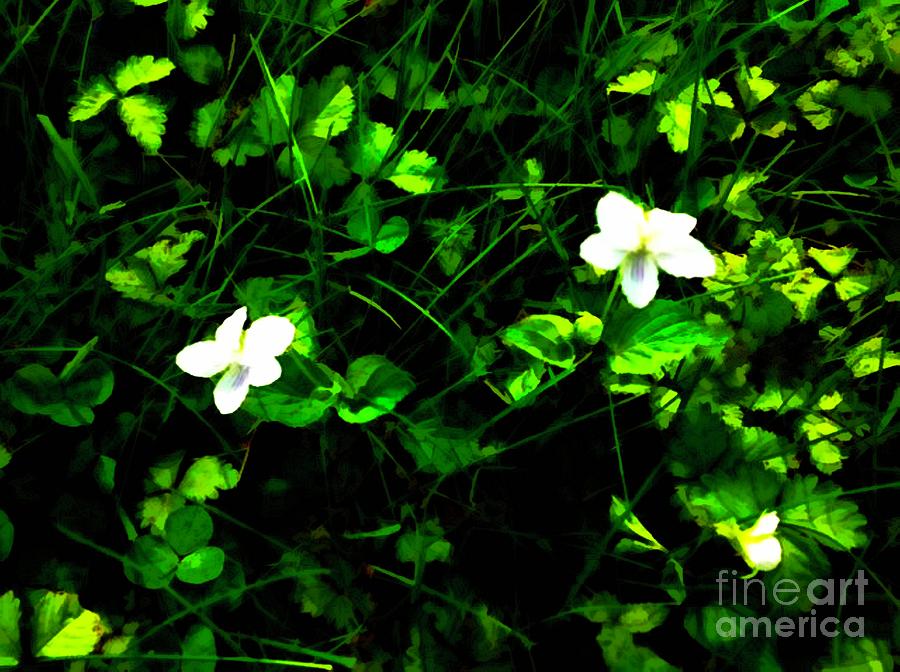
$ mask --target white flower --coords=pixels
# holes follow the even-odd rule
[[[780,542],[774,534],[780,521],[776,512],[764,512],[749,530],[742,530],[734,523],[732,519],[723,523],[717,523],[715,527],[716,531],[730,540],[748,565],[754,572],[771,570],[778,566],[782,558],[782,547]]]
[[[621,266],[623,291],[628,301],[636,308],[643,308],[652,300],[658,289],[657,267],[672,275],[689,278],[713,276],[716,270],[715,259],[702,243],[689,235],[696,224],[696,219],[689,215],[654,209],[648,212],[622,195],[611,191],[598,201],[596,212],[600,232],[590,235],[580,246],[580,257],[598,269],[613,270]]]
[[[216,406],[221,413],[228,414],[238,409],[246,397],[250,386],[263,386],[273,383],[281,376],[281,368],[275,357],[284,353],[294,339],[295,327],[287,318],[276,316],[267,316],[254,321],[247,330],[242,329],[247,317],[246,306],[237,310],[220,325],[216,331],[214,340],[201,341],[187,346],[176,356],[176,365],[190,375],[208,378],[225,371],[214,390],[214,399]]]

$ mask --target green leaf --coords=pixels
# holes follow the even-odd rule
[[[119,114],[126,127],[127,132],[149,153],[156,153],[162,145],[162,136],[165,132],[166,115],[164,106],[156,97],[144,94],[136,94],[119,100]]]
[[[889,351],[884,348],[882,337],[872,337],[852,348],[843,359],[855,377],[862,377],[889,368],[900,365],[900,354],[893,351]]]
[[[510,175],[504,181],[514,182],[518,181],[526,184],[539,183],[543,180],[544,173],[542,165],[537,159],[531,158],[525,160],[521,168],[517,167],[514,173]],[[543,199],[545,192],[543,189],[536,189],[532,188],[527,190],[515,189],[504,189],[496,191],[496,196],[504,200],[514,200],[524,198],[527,193],[533,203],[539,202]]]
[[[168,0],[130,0],[134,5],[142,7],[147,7],[156,6],[161,4],[165,4]]]
[[[214,15],[214,10],[208,6],[210,0],[191,0],[184,8],[184,23],[182,29],[182,35],[184,39],[190,39],[194,37],[198,31],[207,28],[207,18]]]
[[[546,368],[544,363],[537,359],[532,359],[527,368],[520,372],[512,374],[505,382],[505,386],[513,402],[519,401],[535,390],[540,384],[543,377],[546,372]]]
[[[116,92],[106,77],[97,77],[91,83],[88,88],[77,97],[68,114],[70,121],[74,122],[87,120],[99,114],[109,102],[116,98]]]
[[[410,193],[417,194],[427,193],[432,191],[440,176],[439,168],[436,164],[436,158],[428,155],[426,151],[416,150],[410,150],[403,153],[386,178],[398,187]]]
[[[391,150],[395,139],[394,129],[380,122],[363,121],[359,127],[358,140],[350,146],[348,153],[350,157],[350,170],[364,178],[372,178],[378,174],[385,159]]]
[[[567,369],[573,367],[575,356],[574,349],[570,341],[574,332],[574,326],[568,319],[553,315],[545,314],[528,316],[519,322],[503,330],[500,335],[501,341],[507,346],[517,348],[544,362]]]
[[[221,574],[224,567],[225,553],[221,548],[208,546],[198,550],[183,558],[177,567],[176,577],[183,582],[196,585],[206,583],[215,579]]]
[[[176,233],[174,238],[167,237],[159,240],[151,246],[138,251],[124,262],[117,262],[107,270],[105,277],[115,290],[123,294],[126,298],[159,304],[168,304],[173,301],[164,289],[166,281],[184,267],[187,263],[185,256],[196,242],[205,238],[205,234],[196,230],[183,233]]]
[[[35,364],[20,368],[5,385],[6,395],[13,407],[24,413],[48,415],[56,422],[65,426],[78,426],[92,423],[94,416],[91,407],[101,404],[110,396],[113,386],[113,374],[107,365],[98,360],[93,360],[77,369],[67,381],[61,381],[45,367]]]
[[[817,475],[798,476],[786,485],[778,510],[782,523],[816,532],[815,538],[835,550],[846,550],[865,546],[867,539],[864,529],[867,521],[854,502],[841,498],[842,490],[831,483],[819,483]]]
[[[171,581],[175,574],[179,561],[178,557],[166,542],[153,535],[142,535],[135,539],[124,561],[124,572],[129,581],[149,589],[157,589],[166,587]]]
[[[875,87],[863,88],[850,84],[844,84],[837,89],[834,96],[835,103],[849,113],[864,120],[870,121],[884,118],[891,112],[893,108],[891,95],[885,90]]]
[[[350,388],[338,409],[339,416],[347,422],[355,424],[366,423],[392,411],[397,404],[416,387],[411,376],[381,355],[367,355],[356,359],[349,366],[345,379]]]
[[[727,339],[726,335],[716,333],[693,317],[682,304],[664,300],[656,300],[642,310],[624,309],[606,329],[603,339],[611,348],[610,365],[613,372],[623,374],[651,375],[659,379],[666,368],[688,357],[698,346],[715,350],[723,345]]]
[[[771,283],[772,288],[781,292],[794,306],[796,314],[801,322],[806,321],[811,318],[814,313],[818,297],[821,293],[831,282],[815,275],[812,268],[806,267],[795,273],[791,279],[786,282]]]
[[[396,548],[396,557],[402,562],[413,562],[418,565],[434,561],[449,563],[452,545],[443,538],[445,532],[436,519],[425,521],[422,525],[418,525],[415,531],[405,533],[398,538]]]
[[[400,216],[392,216],[381,226],[375,236],[374,247],[377,251],[387,255],[399,248],[409,236],[409,226],[406,219]]]
[[[323,139],[335,137],[348,129],[353,116],[355,105],[352,89],[344,81],[351,76],[348,68],[340,66],[333,69],[318,85],[313,79],[303,89],[301,113],[301,128],[299,137],[315,137]]]
[[[141,528],[150,527],[153,534],[163,535],[165,524],[169,515],[184,506],[185,498],[177,492],[172,492],[146,498],[139,503],[138,514]]]
[[[207,545],[213,534],[213,520],[203,507],[193,505],[180,508],[167,517],[165,524],[165,539],[179,556],[185,556]]]
[[[351,4],[355,0],[315,0],[310,15],[310,22],[314,25],[324,29],[330,32],[335,31],[342,22],[346,20],[348,15],[344,8]]]
[[[38,657],[56,658],[85,656],[91,653],[104,634],[104,629],[100,616],[96,613],[82,608],[75,594],[41,590],[32,592],[29,596],[33,610],[32,626],[33,636],[33,652]]]
[[[251,120],[260,140],[267,145],[274,145],[288,142],[291,138],[289,123],[291,127],[297,120],[302,92],[296,85],[295,76],[288,74],[283,74],[274,81],[274,89],[270,86],[263,87],[259,97],[251,105]]]
[[[747,67],[743,66],[735,75],[736,84],[746,109],[751,111],[763,101],[771,96],[780,85],[761,76],[762,68],[758,66]]]
[[[823,80],[815,84],[797,98],[795,104],[805,118],[818,130],[822,130],[830,126],[834,122],[835,111],[830,105],[840,84],[840,80]]]
[[[167,455],[161,458],[148,468],[152,484],[161,489],[170,489],[174,487],[175,481],[184,455],[184,451],[180,451]]]
[[[475,234],[475,227],[469,219],[459,219],[452,221],[435,218],[427,218],[424,222],[429,237],[436,246],[434,253],[437,257],[442,272],[449,276],[456,273],[460,265],[472,248]]]
[[[216,659],[217,653],[214,634],[211,629],[204,625],[194,624],[185,636],[181,644],[182,654],[185,658],[181,666],[181,672],[215,672],[216,660],[189,660],[193,658],[205,658]]]
[[[429,473],[448,475],[463,470],[489,453],[481,449],[477,440],[465,429],[446,427],[436,417],[399,430],[400,443],[414,458],[417,468]]]
[[[141,56],[130,56],[125,63],[119,63],[112,74],[112,81],[122,96],[135,87],[157,81],[169,75],[175,67],[174,63],[167,58],[155,59],[152,55]]]
[[[626,75],[622,75],[617,78],[617,82],[607,86],[607,93],[613,92],[617,92],[646,95],[651,94],[657,81],[663,79],[655,69],[638,69]]]
[[[238,483],[240,476],[237,470],[229,464],[223,462],[214,456],[203,456],[195,460],[186,471],[181,481],[178,489],[180,493],[190,500],[201,502],[207,499],[218,499],[219,491],[234,488]]]
[[[667,552],[665,547],[661,545],[631,511],[629,511],[625,503],[613,495],[610,510],[610,519],[612,523],[623,526],[646,541],[646,544],[642,544],[646,550],[655,550]]]
[[[228,135],[231,139],[228,145],[214,150],[212,154],[213,158],[222,168],[232,161],[238,167],[246,165],[247,157],[257,157],[264,156],[269,150],[252,127],[240,126],[237,131],[229,131]]]
[[[0,562],[4,561],[10,554],[14,539],[14,527],[8,515],[0,508]]]
[[[194,110],[194,118],[188,136],[195,146],[205,149],[212,147],[215,143],[220,133],[225,116],[225,107],[224,98],[218,98]]]
[[[833,277],[836,277],[842,273],[851,262],[857,251],[854,247],[837,247],[830,249],[825,249],[811,248],[807,249],[807,254],[811,257],[827,272]]]
[[[284,367],[282,377],[272,385],[257,389],[247,398],[242,406],[243,410],[263,420],[277,422],[289,427],[306,427],[322,419],[328,410],[337,403],[342,386],[339,375],[324,365],[313,362],[302,362],[296,365],[291,364]]]
[[[103,492],[108,494],[112,492],[115,486],[115,471],[117,464],[115,459],[105,455],[100,455],[94,470],[94,477],[98,485]]]
[[[667,101],[664,105],[664,110],[657,127],[658,132],[666,134],[671,148],[678,153],[686,152],[689,144],[692,114],[692,104],[675,101]],[[702,110],[698,107],[694,113],[699,116],[703,114]]]
[[[184,71],[192,80],[205,85],[210,85],[220,80],[224,73],[224,60],[217,50],[211,45],[195,45],[187,48],[180,52],[178,57],[179,63]]]
[[[749,195],[749,190],[756,185],[768,180],[768,176],[763,173],[752,172],[729,175],[721,180],[718,201],[725,199],[723,205],[726,211],[742,219],[758,222],[763,221],[763,216],[759,211],[755,202]]]
[[[403,529],[400,523],[392,523],[371,531],[351,533],[347,532],[341,534],[343,538],[352,540],[389,537]]]
[[[19,624],[21,615],[20,602],[10,590],[0,596],[0,667],[14,666],[18,664],[21,655],[20,634],[20,628]]]
[[[598,343],[601,339],[604,325],[601,319],[586,311],[579,311],[579,316],[574,323],[574,336],[587,344],[592,346]]]

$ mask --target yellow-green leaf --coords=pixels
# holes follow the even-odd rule
[[[91,118],[100,113],[107,104],[116,97],[116,93],[106,77],[95,79],[88,88],[77,97],[74,104],[68,112],[70,121],[83,121]]]
[[[398,187],[413,194],[420,194],[430,192],[433,188],[437,178],[433,170],[436,166],[436,158],[428,155],[426,151],[416,150],[410,150],[403,153],[388,179]]]
[[[821,267],[833,277],[840,275],[846,268],[852,260],[856,253],[857,249],[849,247],[840,247],[829,249],[808,248],[807,252]]]
[[[138,94],[119,100],[119,112],[127,130],[148,153],[156,153],[162,145],[162,136],[165,131],[165,122],[167,118],[162,103],[152,95]]]
[[[185,15],[183,29],[183,35],[185,39],[189,39],[195,36],[198,30],[206,29],[207,25],[207,17],[214,15],[214,10],[208,6],[210,0],[192,0],[189,4],[184,7]]]
[[[900,365],[900,354],[883,349],[883,337],[871,337],[859,345],[851,349],[844,358],[847,365],[853,373],[854,377],[862,377],[878,371]]]
[[[333,97],[317,115],[314,119],[304,124],[300,136],[313,136],[321,138],[333,137],[347,130],[352,119],[355,106],[352,90],[349,85],[344,84]]]
[[[19,621],[21,615],[20,600],[15,597],[11,590],[0,596],[0,667],[13,666],[17,665],[21,654]]]
[[[175,67],[174,63],[167,58],[156,59],[150,55],[140,56],[131,56],[125,63],[121,63],[117,66],[112,75],[112,80],[119,93],[125,95],[131,88],[159,80],[169,75]]]
[[[37,591],[32,598],[34,610],[33,623],[33,649],[36,656],[53,658],[88,655],[92,652],[106,630],[98,613],[81,608],[77,595],[63,592]]]
[[[639,69],[628,74],[619,76],[616,83],[609,84],[607,87],[607,93],[614,92],[628,93],[646,95],[650,95],[657,80],[661,78],[659,74],[656,70]]]

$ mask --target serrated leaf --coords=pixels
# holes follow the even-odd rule
[[[455,274],[468,252],[472,249],[475,233],[475,227],[469,219],[452,221],[435,218],[429,218],[424,221],[429,237],[436,245],[435,252],[441,269],[447,276]]]
[[[97,115],[104,109],[106,105],[116,97],[116,91],[105,77],[100,77],[94,79],[88,88],[77,97],[68,114],[70,121],[74,122],[87,120]]]
[[[757,66],[742,67],[735,76],[737,87],[747,111],[752,111],[759,103],[773,95],[779,84],[762,77],[762,68]]]
[[[224,567],[225,553],[221,548],[208,546],[198,550],[183,558],[179,563],[176,574],[177,578],[183,582],[196,585],[206,583],[215,579],[222,573]]]
[[[401,444],[414,458],[417,468],[429,473],[448,475],[465,469],[470,465],[483,458],[487,453],[481,449],[477,440],[467,430],[444,426],[436,417],[403,429],[399,434]]]
[[[119,114],[126,127],[127,132],[149,153],[156,153],[161,146],[167,118],[163,104],[154,96],[143,94],[137,94],[119,100]]]
[[[124,95],[134,87],[154,82],[168,76],[175,67],[174,63],[167,58],[157,59],[149,54],[144,56],[130,56],[125,63],[119,63],[111,75],[113,83],[120,94]]]
[[[822,536],[817,539],[838,550],[845,550],[863,547],[866,543],[867,537],[863,530],[867,522],[855,503],[841,497],[842,490],[830,483],[818,483],[818,476],[797,476],[785,486],[779,511],[783,523],[813,531]]]
[[[198,31],[206,28],[208,23],[207,18],[214,15],[214,10],[208,6],[210,0],[191,0],[184,8],[184,23],[182,29],[182,35],[184,39],[190,39],[194,37]]]
[[[617,78],[616,83],[608,84],[606,93],[617,92],[646,95],[650,95],[658,79],[662,79],[656,70],[638,69],[626,75],[622,75]]]
[[[661,545],[631,511],[628,510],[624,502],[613,495],[610,510],[610,520],[615,524],[622,525],[633,533],[646,541],[647,550],[656,550],[666,552],[665,547]]]
[[[211,45],[197,45],[186,48],[179,53],[179,62],[183,70],[192,80],[202,84],[208,85],[216,82],[222,78],[224,71],[224,60],[217,50]]]
[[[204,456],[197,459],[189,466],[180,483],[178,489],[180,493],[190,500],[201,502],[207,499],[217,499],[219,495],[219,490],[226,490],[234,488],[238,483],[240,476],[237,470],[229,464],[223,462],[215,456]]]
[[[664,106],[664,113],[657,126],[658,131],[666,134],[673,151],[680,153],[686,151],[689,145],[692,109],[692,104],[675,101],[667,101]],[[697,110],[696,114],[703,114]]]
[[[795,104],[807,120],[818,130],[822,130],[830,126],[834,122],[835,111],[830,105],[840,84],[840,80],[823,80],[813,85],[798,97]]]
[[[20,602],[10,590],[0,596],[0,667],[13,666],[17,665],[21,656],[20,633],[20,621],[21,615]]]
[[[401,155],[397,163],[386,178],[400,188],[410,193],[417,194],[428,193],[432,190],[438,178],[435,171],[437,159],[428,155],[426,151],[416,150],[408,150]]]
[[[169,515],[183,507],[185,503],[185,499],[180,493],[172,492],[145,498],[138,506],[138,516],[141,528],[150,527],[152,532],[161,536],[164,532],[165,525]]]
[[[807,254],[811,257],[827,272],[833,277],[836,277],[843,272],[852,260],[857,251],[854,247],[839,247],[837,248],[825,249],[811,248],[807,249]]]
[[[301,136],[312,136],[325,139],[341,134],[349,128],[355,106],[352,89],[346,83],[337,92],[316,115],[314,119],[305,123],[301,130]]]
[[[444,531],[436,519],[431,519],[418,526],[415,531],[405,533],[398,538],[396,546],[396,557],[402,562],[426,563],[434,561],[449,562],[452,545],[443,538]]]
[[[189,133],[189,137],[192,143],[199,148],[206,149],[213,146],[220,132],[225,116],[225,107],[224,98],[218,98],[194,110],[194,118]]]
[[[82,608],[78,601],[78,595],[62,592],[57,593],[43,590],[34,592],[30,597],[33,608],[32,628],[33,632],[33,652],[37,657],[57,658],[69,656],[73,657],[89,655],[100,640],[105,631],[99,614]]]
[[[611,348],[610,365],[613,372],[621,374],[653,375],[657,379],[663,375],[664,368],[684,359],[697,347],[716,348],[721,347],[727,339],[726,335],[715,332],[691,316],[683,306],[669,301],[657,300],[642,310],[629,311],[628,317],[618,319],[607,326],[603,339]]]
[[[364,178],[374,177],[379,171],[385,158],[390,151],[394,142],[394,129],[380,122],[368,122],[361,124],[358,141],[351,146],[348,152],[350,156],[350,170]]]

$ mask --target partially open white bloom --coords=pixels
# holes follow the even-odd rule
[[[717,523],[715,527],[717,532],[731,541],[748,565],[754,572],[771,570],[778,566],[782,558],[782,547],[780,542],[774,534],[780,521],[776,512],[764,512],[749,530],[742,530],[731,520],[724,523]]]
[[[628,301],[636,308],[643,308],[653,299],[659,287],[657,267],[672,275],[689,278],[714,276],[716,270],[715,259],[712,254],[701,242],[690,235],[698,220],[689,215],[654,209],[649,212],[620,194],[611,191],[598,201],[596,212],[600,232],[590,235],[580,246],[580,257],[598,269],[613,270],[621,266],[623,291]]]
[[[186,347],[176,355],[176,365],[190,375],[208,378],[225,371],[214,390],[214,402],[220,413],[229,414],[238,409],[246,397],[250,386],[263,386],[273,383],[281,376],[281,368],[275,356],[282,355],[293,342],[296,327],[286,318],[277,316],[267,316],[254,321],[247,330],[242,329],[247,317],[246,306],[236,311],[221,324],[216,331],[214,340],[199,341]]]

